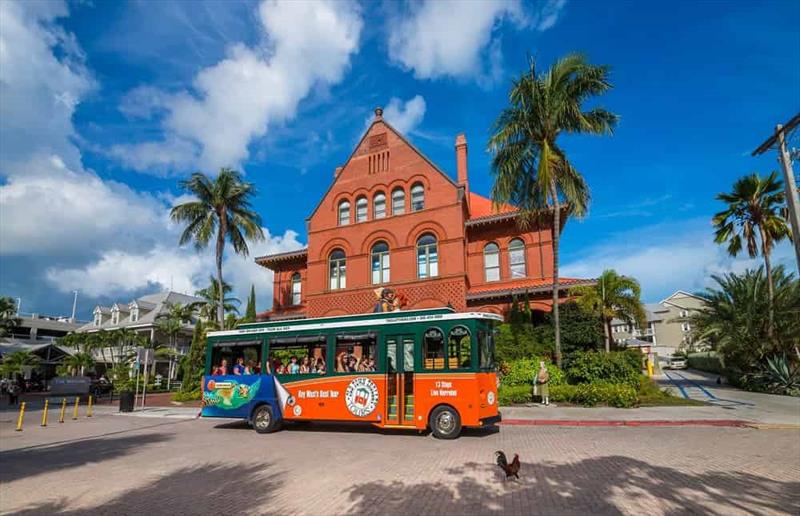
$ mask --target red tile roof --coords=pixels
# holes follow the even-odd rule
[[[469,195],[470,220],[502,214],[507,214],[519,211],[515,207],[508,204],[499,205],[496,210],[491,200],[476,193],[470,192]]]
[[[487,297],[495,297],[513,294],[524,294],[526,291],[531,293],[550,290],[552,286],[552,278],[526,278],[522,279],[500,282],[494,282],[473,287],[467,291],[467,299],[473,299]],[[569,288],[582,285],[593,285],[597,282],[592,279],[568,278],[561,277],[559,283],[561,288]]]

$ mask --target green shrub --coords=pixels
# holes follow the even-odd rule
[[[688,366],[695,369],[708,372],[722,375],[725,371],[725,365],[722,356],[715,351],[692,353],[688,355]]]
[[[548,359],[532,358],[526,358],[513,361],[500,367],[505,372],[501,378],[501,384],[509,386],[516,386],[525,385],[531,388],[533,384],[534,379],[538,373],[540,361],[545,360],[547,369],[550,375],[550,385],[557,385],[564,382],[564,373],[554,364],[550,363]]]
[[[171,396],[172,401],[179,402],[195,401],[200,400],[202,396],[202,392],[198,388],[198,390],[189,391],[185,392],[181,391],[175,393]]]
[[[507,406],[513,404],[529,403],[532,399],[532,389],[530,385],[515,385],[513,386],[501,385],[498,391],[498,403],[502,406]]]
[[[602,404],[622,408],[632,407],[638,403],[638,395],[636,389],[629,384],[619,384],[603,382],[572,385],[567,384],[555,386],[550,389],[550,400],[557,402],[565,402],[590,407]]]
[[[606,353],[588,352],[577,352],[568,356],[564,372],[569,383],[576,384],[590,384],[598,382],[617,383],[627,384],[636,390],[639,384],[639,377],[641,373],[641,354],[636,350]]]
[[[520,324],[504,323],[499,326],[499,330],[495,340],[496,346],[496,357],[499,362],[510,362],[535,356],[550,355],[552,351],[552,342],[547,342],[543,336],[545,329],[528,324]]]

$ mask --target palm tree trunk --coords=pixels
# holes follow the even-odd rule
[[[558,248],[560,232],[560,205],[554,180],[551,184],[551,193],[553,200],[554,215],[552,232],[553,254],[553,273],[552,306],[554,329],[554,340],[556,360],[557,367],[561,368],[562,364],[561,344],[560,335],[559,302],[559,271]]]
[[[759,230],[762,243],[762,254],[764,258],[768,287],[769,305],[769,312],[767,333],[770,340],[773,338],[774,330],[774,290],[773,279],[770,260],[769,257],[769,249],[768,249],[765,237],[765,232],[761,226],[759,226]]]
[[[611,347],[610,345],[611,341],[611,319],[604,317],[604,322],[605,344],[605,349],[606,353],[610,353]]]
[[[222,209],[219,214],[220,224],[217,237],[216,250],[216,259],[218,290],[218,297],[217,316],[220,329],[223,329],[224,325],[224,295],[222,269],[222,261],[224,248],[225,236],[227,232],[227,221],[225,212]]]

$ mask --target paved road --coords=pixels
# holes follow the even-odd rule
[[[457,441],[438,441],[429,436],[330,426],[298,427],[270,435],[259,435],[240,423],[162,418],[125,417],[102,413],[93,418],[42,428],[34,425],[15,433],[10,423],[0,423],[0,510],[5,513],[30,514],[255,514],[655,514],[696,513],[739,514],[798,514],[800,510],[800,433],[796,430],[764,430],[725,428],[590,428],[504,427],[496,432],[470,432]],[[520,482],[504,482],[492,460],[496,449],[520,454],[523,464]]]
[[[658,380],[662,386],[671,388],[675,394],[705,402],[724,411],[732,418],[746,419],[768,423],[787,423],[800,424],[800,398],[774,395],[744,391],[729,385],[716,384],[718,376],[694,370],[665,370],[663,377]]]

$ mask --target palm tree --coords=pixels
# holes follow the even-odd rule
[[[494,132],[489,141],[489,150],[493,153],[492,170],[494,177],[492,197],[495,204],[510,203],[517,205],[520,210],[519,224],[524,228],[548,216],[552,216],[553,262],[553,281],[552,296],[556,360],[561,365],[558,259],[559,241],[562,218],[572,215],[580,217],[587,212],[590,197],[589,189],[583,177],[574,167],[557,141],[561,133],[577,133],[600,134],[611,133],[618,120],[618,116],[600,107],[583,110],[584,102],[609,90],[611,85],[608,79],[609,67],[590,65],[581,54],[569,54],[541,73],[537,72],[534,60],[529,59],[529,70],[513,81],[509,96],[510,106],[503,110],[494,125]]]
[[[17,305],[11,297],[2,296],[0,299],[0,338],[5,337],[10,334],[13,328],[20,325],[21,321],[19,317],[17,317]]]
[[[216,246],[215,250],[219,303],[217,307],[217,319],[222,327],[224,323],[224,289],[222,271],[222,264],[226,240],[230,241],[236,253],[245,256],[249,255],[248,240],[264,240],[261,218],[252,208],[251,199],[256,193],[255,185],[242,181],[240,173],[224,167],[214,181],[202,173],[195,173],[187,180],[181,182],[181,187],[198,199],[173,207],[170,214],[173,221],[187,224],[180,238],[180,246],[193,240],[198,250],[206,247],[216,233]]]
[[[756,173],[742,177],[734,183],[732,192],[718,194],[716,199],[729,204],[726,209],[714,215],[712,222],[715,228],[715,242],[719,244],[728,243],[728,253],[732,256],[737,256],[742,249],[744,239],[749,257],[755,258],[759,253],[763,256],[767,279],[770,304],[768,311],[769,316],[768,337],[772,339],[774,332],[774,282],[770,258],[771,251],[776,243],[791,236],[789,226],[781,213],[784,203],[784,189],[775,171],[764,179]]]
[[[576,297],[575,302],[585,311],[599,315],[603,322],[605,338],[605,350],[609,353],[611,344],[611,323],[614,318],[637,324],[641,329],[646,323],[646,313],[640,300],[641,290],[639,283],[635,279],[620,275],[615,270],[605,270],[600,277],[597,284],[593,286],[579,286],[570,290],[570,295]]]
[[[211,275],[209,278],[209,286],[194,293],[198,296],[205,300],[191,304],[191,307],[198,310],[200,315],[210,320],[216,316],[220,297],[219,294],[219,284]],[[238,305],[240,305],[240,300],[232,296],[228,296],[233,290],[232,286],[228,283],[223,281],[223,309],[225,313],[233,312],[238,314]]]
[[[92,356],[89,352],[79,352],[74,355],[65,358],[62,364],[74,375],[78,374],[83,377],[86,369],[94,368],[95,362]]]
[[[168,313],[159,314],[156,318],[156,325],[160,331],[166,334],[170,340],[170,345],[168,349],[162,347],[152,346],[156,350],[156,354],[162,356],[167,355],[169,358],[169,370],[167,380],[167,389],[170,386],[174,359],[177,354],[177,337],[183,329],[185,324],[192,321],[195,308],[191,305],[185,306],[180,303],[170,304]]]
[[[28,351],[16,351],[3,356],[2,367],[3,376],[13,377],[18,374],[23,374],[25,366],[37,366],[41,360],[37,356]]]
[[[101,342],[100,346],[107,346],[112,347],[112,364],[117,364],[114,360],[115,347],[117,353],[117,357],[127,360],[132,352],[132,348],[139,346],[143,346],[149,339],[141,335],[137,332],[127,327],[121,327],[104,335],[99,335]]]

